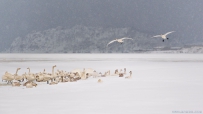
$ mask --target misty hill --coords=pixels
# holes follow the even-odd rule
[[[159,50],[147,51],[150,53],[182,53],[197,54],[202,54],[203,52],[203,44],[199,45],[195,45],[185,46],[181,48],[182,47],[173,47],[169,49],[165,49]]]
[[[174,52],[178,53],[203,53],[203,45],[199,45],[201,46],[196,46],[186,47],[176,51]]]
[[[14,40],[9,49],[6,50],[6,52],[11,53],[119,53],[123,52],[128,53],[138,52],[144,50],[151,50],[155,47],[160,46],[169,46],[174,45],[176,44],[175,40],[171,39],[170,40],[163,43],[161,39],[157,39],[151,38],[151,35],[144,33],[138,31],[132,28],[111,28],[93,27],[79,26],[75,26],[71,28],[67,28],[59,27],[50,29],[43,31],[33,32],[29,34],[24,37],[18,37]],[[116,42],[109,45],[108,48],[106,46],[108,42],[117,38],[121,38],[123,37],[129,37],[134,39],[133,41],[131,40],[125,40],[122,46],[121,44],[120,44]]]

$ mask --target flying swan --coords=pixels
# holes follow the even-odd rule
[[[107,45],[107,46],[112,43],[117,41],[117,42],[121,44],[125,41],[122,40],[127,39],[129,39],[134,40],[131,38],[124,37],[124,38],[117,39],[110,41]]]
[[[161,35],[163,34],[154,36],[151,38],[160,37],[163,39],[163,43],[166,38],[167,40],[170,39],[166,37],[167,35],[172,33],[176,31],[172,31],[170,32],[165,33],[167,34]]]

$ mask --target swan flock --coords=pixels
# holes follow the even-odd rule
[[[110,73],[110,69],[103,73],[99,72],[91,68],[84,68],[83,70],[79,69],[77,69],[67,72],[68,71],[58,70],[56,71],[54,70],[56,66],[55,64],[53,67],[52,65],[52,72],[46,72],[45,68],[42,72],[35,73],[31,72],[30,68],[28,66],[28,72],[23,74],[18,74],[18,71],[22,69],[21,68],[17,68],[15,73],[10,73],[6,71],[4,75],[2,77],[2,82],[7,82],[7,84],[10,84],[15,87],[25,86],[27,88],[32,88],[37,86],[40,84],[42,84],[55,85],[59,83],[72,82],[76,82],[79,80],[86,80],[89,78],[94,78],[98,80],[98,81],[96,82],[101,83],[104,81],[101,78],[112,76],[122,77],[126,77],[123,79],[131,79],[132,77],[132,71],[129,72],[129,75],[127,75],[125,67],[124,70],[120,69],[120,72],[117,68],[115,71],[115,72]],[[99,80],[97,79],[98,77],[99,79]]]

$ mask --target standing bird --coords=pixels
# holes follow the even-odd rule
[[[129,39],[134,40],[131,38],[124,37],[124,38],[117,39],[110,41],[107,45],[107,46],[112,43],[117,41],[117,42],[121,44],[125,41],[122,40],[127,39]]]
[[[169,34],[174,32],[176,31],[172,31],[170,32],[165,33],[167,34],[161,35],[163,34],[159,35],[153,36],[153,38],[156,37],[161,37],[163,39],[163,43],[166,38],[168,40],[170,38],[165,37]]]

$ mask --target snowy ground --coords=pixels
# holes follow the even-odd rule
[[[103,72],[109,70],[113,73],[115,69],[120,69],[127,68],[128,73],[131,69],[133,73],[133,78],[131,79],[120,78],[115,76],[106,77],[102,77],[103,83],[97,83],[98,78],[91,78],[87,80],[81,80],[77,82],[60,83],[57,85],[40,84],[35,88],[28,89],[22,86],[18,87],[4,86],[0,86],[0,114],[48,114],[129,114],[161,114],[184,113],[203,113],[203,55],[199,54],[0,54],[0,77],[7,71],[14,74],[17,67],[21,68],[19,75],[27,71],[26,67],[30,67],[32,72],[36,73],[41,71],[45,68],[47,72],[51,72],[51,68],[53,65],[57,65],[56,69],[70,71],[76,68],[92,68],[99,72]]]

